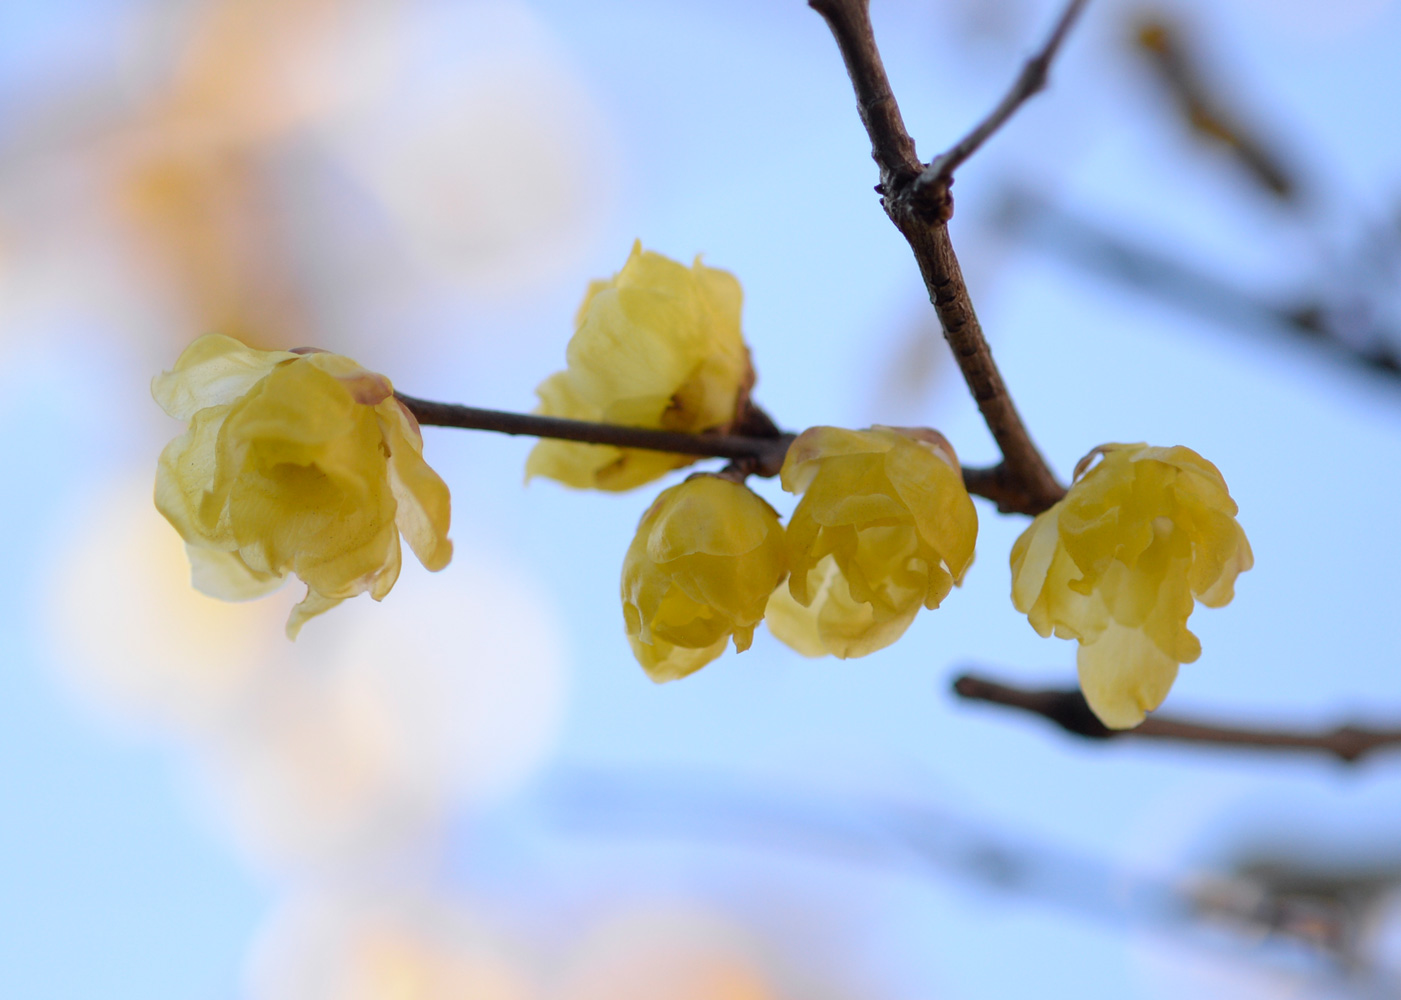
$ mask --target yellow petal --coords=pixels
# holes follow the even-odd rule
[[[1010,557],[1012,572],[1012,602],[1019,612],[1028,613],[1037,601],[1046,582],[1059,542],[1058,511],[1053,508],[1037,516],[1032,523],[1018,538],[1012,548]]]
[[[221,507],[214,507],[207,517],[203,512],[205,495],[214,487],[217,465],[216,444],[230,405],[207,407],[196,412],[186,432],[169,443],[163,450],[158,460],[154,499],[156,507],[187,543],[222,548],[233,548],[232,535]]]
[[[653,644],[642,643],[637,637],[629,636],[629,642],[634,655],[651,680],[657,683],[663,683],[685,677],[699,670],[723,654],[728,638],[723,638],[711,646],[698,649],[682,648],[657,639]]]
[[[1112,623],[1091,642],[1081,644],[1077,658],[1079,680],[1084,696],[1097,717],[1111,729],[1129,729],[1142,722],[1146,712],[1157,708],[1166,697],[1178,673],[1178,662],[1166,655],[1140,631]]]
[[[860,656],[891,643],[903,633],[921,606],[935,610],[962,577],[972,560],[977,530],[976,513],[950,451],[935,431],[876,427],[864,432],[820,426],[806,430],[790,446],[780,477],[785,489],[804,493],[785,532],[790,570],[789,592],[795,604],[811,609],[805,617],[778,599],[770,601],[781,617],[774,634],[791,637],[801,652],[815,648],[810,636],[815,628],[821,646],[838,656]]]
[[[204,594],[224,601],[244,601],[264,596],[278,590],[285,581],[285,575],[255,572],[234,552],[187,545],[186,550],[191,567],[191,577],[194,588]]]
[[[309,589],[306,597],[292,608],[285,630],[288,639],[295,641],[305,623],[311,619],[330,610],[342,602],[343,598],[331,598]]]
[[[390,451],[388,470],[390,488],[397,505],[396,524],[419,560],[429,571],[439,571],[448,564],[452,556],[452,543],[447,537],[450,525],[450,494],[447,486],[423,459],[421,434],[414,418],[397,400],[389,399],[377,406],[380,427]]]
[[[197,411],[206,407],[230,404],[245,393],[279,364],[297,359],[297,355],[286,352],[270,352],[253,349],[227,336],[212,334],[197,339],[183,352],[172,370],[156,376],[152,383],[152,395],[170,416],[188,421]]]
[[[794,599],[788,587],[779,587],[770,598],[765,618],[773,635],[804,656],[832,655],[842,659],[861,657],[891,645],[902,636],[912,622],[921,604],[914,602],[890,617],[879,619],[872,604],[853,599],[847,580],[831,556],[826,556],[810,575],[808,591],[812,594],[811,604],[806,607]]]

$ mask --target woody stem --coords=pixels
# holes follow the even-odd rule
[[[486,409],[420,399],[396,392],[396,397],[421,424],[492,432],[706,457],[722,458],[745,465],[748,474],[771,478],[778,475],[795,434],[774,428],[772,433],[743,435],[703,433],[694,434]],[[990,468],[964,468],[963,475],[968,492],[1001,503],[1015,493],[1006,485],[1000,467]]]

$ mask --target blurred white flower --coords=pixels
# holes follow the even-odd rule
[[[584,936],[566,965],[557,1000],[775,1000],[788,994],[773,984],[766,970],[760,943],[716,914],[688,905],[673,904],[638,907],[610,916]]]
[[[65,331],[94,327],[135,344],[154,343],[163,357],[172,346],[214,329],[263,348],[313,344],[357,354],[443,283],[494,296],[533,289],[558,276],[587,244],[608,210],[617,162],[603,115],[544,24],[519,0],[441,4],[420,0],[202,0],[176,6],[156,4],[124,23],[113,70],[83,76],[84,93],[36,93],[27,101],[37,126],[16,130],[0,148],[0,315],[15,337],[32,337],[68,318]],[[394,344],[402,354],[434,348],[421,337]]]
[[[565,696],[562,644],[546,593],[499,560],[461,548],[453,566],[434,577],[406,566],[393,606],[355,600],[334,611],[335,627],[307,634],[288,652],[292,669],[267,672],[258,690],[197,748],[211,805],[230,825],[241,848],[256,862],[280,869],[342,869],[431,839],[454,810],[508,791],[532,772],[553,746]]]
[[[604,217],[615,186],[616,156],[604,117],[546,27],[526,5],[515,0],[475,0],[413,19],[409,39],[413,71],[398,74],[379,97],[326,120],[322,134],[356,179],[379,200],[415,265],[432,274],[490,294],[517,292],[563,273],[585,246]]]
[[[184,547],[154,507],[147,475],[97,489],[84,506],[66,521],[77,527],[56,555],[47,579],[44,630],[54,662],[75,692],[109,718],[150,731],[194,735],[211,730],[271,670],[286,601],[228,604],[194,591]]]
[[[297,898],[284,904],[258,934],[245,970],[248,1000],[529,1000],[537,995],[523,962],[462,905],[442,897],[404,892],[385,894],[349,891]]]

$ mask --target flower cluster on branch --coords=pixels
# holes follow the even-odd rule
[[[720,473],[699,473],[662,492],[648,508],[623,560],[621,592],[625,633],[639,663],[656,682],[684,678],[719,657],[730,643],[743,652],[764,620],[778,639],[806,656],[864,657],[899,640],[921,608],[938,609],[973,563],[979,521],[952,445],[934,429],[877,426],[864,430],[818,426],[792,437],[778,475],[784,490],[800,497],[787,522],[743,482],[764,469],[740,459]],[[423,461],[418,424],[384,378],[332,353],[254,351],[224,336],[198,340],[152,388],[167,411],[191,424],[161,455],[156,504],[188,542],[196,587],[231,600],[260,595],[295,573],[309,588],[287,626],[293,637],[306,619],[360,592],[385,597],[398,573],[400,531],[426,566],[438,570],[449,559],[447,488]],[[1133,727],[1166,696],[1180,663],[1196,659],[1201,647],[1185,624],[1194,604],[1225,605],[1252,556],[1220,472],[1190,449],[1106,444],[1090,452],[1069,492],[1038,516],[1012,549],[1012,600],[1039,633],[1079,640],[1080,681],[1091,709],[1109,728]],[[741,288],[732,274],[695,262],[689,267],[637,246],[618,275],[589,287],[567,350],[567,366],[539,386],[540,413],[577,427],[626,427],[692,435],[696,440],[758,423],[786,442],[749,399],[755,377],[740,329]],[[592,441],[572,431],[573,441],[543,440],[531,451],[526,470],[576,487],[622,492],[696,461],[699,455]]]

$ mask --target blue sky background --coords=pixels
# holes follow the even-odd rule
[[[73,659],[116,642],[71,576],[111,484],[145,479],[174,427],[148,399],[148,378],[202,328],[109,205],[120,140],[170,79],[194,3],[18,2],[0,8],[0,419],[8,461],[0,611],[0,993],[18,998],[342,996],[279,973],[278,914],[302,898],[439,898],[470,908],[480,937],[562,997],[615,924],[622,939],[651,940],[612,914],[691,906],[737,929],[769,992],[704,996],[1350,996],[1325,966],[1227,932],[1154,930],[1129,900],[1138,881],[1224,871],[1246,844],[1268,841],[1322,866],[1400,863],[1401,781],[1389,755],[1348,770],[1322,759],[1071,741],[1031,721],[953,701],[947,681],[968,663],[1032,685],[1073,678],[1073,645],[1038,638],[1008,602],[1007,550],[1026,523],[980,504],[979,554],[964,587],[893,647],[860,661],[805,661],[765,635],[686,681],[656,688],[632,662],[620,630],[616,568],[655,486],[617,497],[520,482],[528,442],[429,427],[426,454],[453,489],[457,560],[439,581],[413,571],[381,607],[357,601],[308,626],[329,635],[442,587],[480,596],[490,609],[417,623],[444,664],[488,678],[477,703],[509,705],[542,734],[508,775],[478,785],[446,779],[433,830],[331,863],[314,835],[273,851],[221,810],[227,732],[154,723],[141,698],[113,699]],[[936,334],[911,256],[870,191],[877,178],[837,52],[821,20],[800,3],[423,3],[350,5],[398,25],[396,60],[350,46],[357,90],[260,143],[307,340],[349,353],[414,395],[525,411],[536,383],[559,366],[583,287],[619,269],[631,243],[734,271],[745,287],[744,328],[760,377],[756,397],[782,425],[922,423],[942,429],[970,465],[992,461],[995,448],[945,353],[912,346]],[[1131,7],[1096,0],[1056,66],[1053,84],[959,174],[953,236],[998,362],[1036,439],[1063,478],[1090,447],[1111,440],[1190,445],[1223,469],[1258,559],[1229,608],[1192,617],[1205,654],[1184,669],[1164,711],[1299,725],[1400,718],[1396,567],[1401,559],[1401,383],[1354,370],[1267,327],[1217,322],[1121,286],[998,229],[996,208],[1013,185],[1264,297],[1290,303],[1320,290],[1397,326],[1397,271],[1364,282],[1352,246],[1369,228],[1401,243],[1401,148],[1392,110],[1401,9],[1387,2],[1170,4],[1205,49],[1210,77],[1301,170],[1311,199],[1297,212],[1266,199],[1224,158],[1190,139],[1130,45]],[[1053,4],[875,2],[876,27],[907,125],[929,158],[990,108],[1052,19]],[[1053,879],[1044,894],[989,886],[955,849],[916,863],[899,849],[856,861],[793,830],[804,814],[888,835],[892,804],[918,811],[934,836],[997,843]],[[640,836],[624,810],[567,806],[583,772],[659,782],[691,836]],[[788,818],[705,831],[686,795],[757,788]],[[559,638],[540,655],[541,712],[515,687],[512,658],[536,628]],[[414,164],[447,152],[445,174],[482,195],[422,204]],[[147,566],[105,577],[118,609],[152,587]],[[237,747],[268,747],[254,698]],[[891,374],[924,358],[934,371],[913,389]],[[465,107],[462,134],[414,145]],[[281,642],[278,611],[248,626]],[[770,482],[756,487],[786,513],[792,505]],[[679,939],[712,940],[679,919]]]

